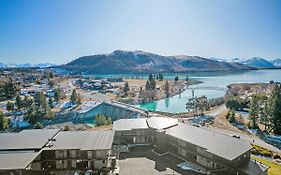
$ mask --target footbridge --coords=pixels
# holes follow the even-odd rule
[[[187,87],[187,90],[209,90],[222,91],[227,92],[228,90],[228,88],[223,87],[209,86],[198,86],[194,87]]]

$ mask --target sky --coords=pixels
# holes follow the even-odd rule
[[[81,56],[112,52],[117,49],[128,50],[140,50],[165,55],[196,55],[209,58],[214,57],[229,59],[234,58],[248,58],[257,56],[269,59],[281,58],[281,0],[275,0],[78,0],[0,0],[0,62],[7,63],[51,63],[64,64]]]

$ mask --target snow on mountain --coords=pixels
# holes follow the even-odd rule
[[[8,64],[0,63],[0,68],[27,68],[32,67],[45,68],[55,66],[57,66],[57,64],[47,63],[29,64],[31,63],[17,64],[13,64],[15,63]]]
[[[275,59],[271,61],[270,61],[273,65],[277,67],[281,67],[281,59]]]
[[[274,68],[275,66],[270,62],[265,59],[258,57],[255,57],[251,58],[247,60],[242,62],[244,64],[251,67],[256,68]]]

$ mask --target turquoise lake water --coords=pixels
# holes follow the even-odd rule
[[[281,82],[281,69],[270,69],[266,70],[260,70],[238,71],[227,71],[205,72],[178,73],[164,73],[164,79],[173,80],[175,76],[179,76],[179,79],[185,80],[186,76],[188,75],[190,79],[202,81],[203,83],[191,86],[191,87],[202,86],[206,86],[225,87],[232,83],[266,83],[272,80]],[[137,107],[148,109],[154,111],[161,111],[174,113],[185,112],[187,111],[185,105],[188,100],[192,95],[192,91],[188,90],[183,92],[183,93],[179,95],[145,104],[137,105]],[[86,75],[88,76],[99,77],[101,78],[114,77],[133,78],[148,79],[148,73],[146,74],[115,74],[110,75],[106,74],[98,75]],[[209,99],[212,98],[220,97],[224,96],[225,92],[221,91],[208,90],[195,90],[195,96],[199,96],[206,95]]]
[[[271,81],[271,80],[276,81],[281,81],[281,69],[273,69],[269,70],[254,70],[248,71],[226,72],[207,72],[189,73],[189,78],[197,80],[204,82],[190,87],[202,86],[206,86],[225,87],[232,83],[254,83],[258,82],[265,83]],[[148,109],[154,111],[161,111],[174,113],[185,112],[187,111],[185,105],[188,99],[192,97],[192,93],[190,89],[181,94],[168,98],[163,99],[145,104],[137,105],[137,107]],[[221,91],[207,90],[195,90],[195,96],[200,96],[205,95],[208,99],[213,98],[225,96],[225,92]],[[187,74],[176,74],[164,74],[164,78],[173,79],[175,75],[178,75],[180,79],[185,79]]]

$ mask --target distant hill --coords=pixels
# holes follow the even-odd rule
[[[247,60],[242,62],[244,64],[250,67],[257,68],[274,68],[275,66],[270,62],[265,59],[258,57],[255,57],[251,58]]]
[[[129,51],[117,50],[109,54],[101,54],[88,56],[84,56],[76,59],[65,65],[62,65],[61,67],[69,70],[73,70],[77,72],[92,73],[96,73],[100,74],[107,73],[144,73],[151,72],[149,73],[162,72],[175,72],[198,71],[208,71],[231,70],[244,70],[253,69],[250,67],[239,63],[219,61],[213,59],[209,59],[198,56],[188,56],[184,55],[176,56],[164,56],[152,53],[145,52],[141,51]]]
[[[45,68],[50,67],[57,66],[57,64],[47,63],[29,64],[31,63],[17,64],[8,64],[0,63],[0,68],[35,68],[33,67],[40,68]]]

